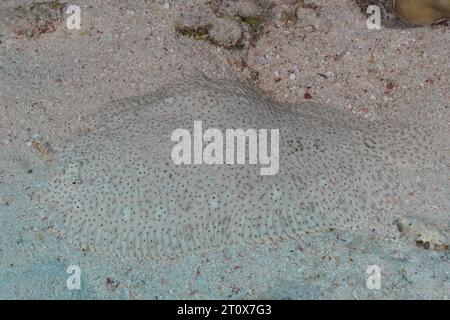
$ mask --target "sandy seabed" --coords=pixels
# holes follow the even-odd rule
[[[46,177],[45,149],[36,150],[30,141],[47,142],[49,150],[56,151],[83,129],[87,119],[101,106],[112,100],[151,92],[176,80],[202,75],[212,78],[236,79],[250,84],[275,100],[292,103],[311,101],[352,112],[369,119],[391,118],[432,127],[450,141],[450,27],[446,24],[411,28],[393,27],[371,30],[367,28],[366,17],[353,0],[282,1],[274,0],[257,7],[245,4],[241,10],[253,18],[228,19],[236,9],[226,1],[141,1],[125,0],[97,1],[77,0],[75,4],[81,8],[81,30],[71,30],[65,26],[65,13],[30,22],[16,13],[27,1],[5,0],[0,6],[0,299],[44,298],[105,299],[335,299],[450,299],[450,252],[427,250],[404,238],[394,227],[389,238],[338,231],[308,235],[299,239],[254,246],[240,246],[163,261],[113,259],[87,251],[82,251],[55,236],[41,219],[32,204],[34,190],[44,185]],[[449,172],[428,173],[424,180],[426,193],[411,210],[425,214],[450,216]],[[82,273],[80,290],[69,290],[66,286],[67,268],[72,265],[79,266]],[[381,267],[381,290],[367,289],[367,269],[371,264]],[[209,24],[217,28],[205,31],[198,27]]]

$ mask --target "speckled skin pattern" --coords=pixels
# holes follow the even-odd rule
[[[395,14],[399,17],[411,23],[416,24],[428,24],[436,22],[446,18],[450,18],[450,0],[393,0],[393,6]]]
[[[293,237],[309,232],[339,228],[368,232],[392,221],[408,190],[408,185],[400,173],[422,166],[432,166],[441,161],[432,136],[427,130],[391,123],[367,122],[351,114],[313,104],[283,105],[271,101],[240,83],[199,79],[190,79],[146,96],[128,98],[106,106],[92,122],[90,130],[74,139],[58,154],[48,186],[40,192],[41,213],[57,231],[72,242],[84,248],[125,256],[146,257],[170,257],[243,243],[258,243],[266,240]],[[280,169],[275,176],[262,176],[258,165],[174,165],[171,159],[171,133],[178,128],[192,129],[195,120],[203,120],[203,128],[234,129],[280,129]]]

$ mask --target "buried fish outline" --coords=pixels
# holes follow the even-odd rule
[[[187,79],[148,95],[120,100],[105,106],[91,122],[89,131],[76,137],[57,154],[52,177],[45,188],[39,192],[41,216],[61,235],[82,248],[122,256],[165,258],[229,246],[298,237],[309,232],[344,229],[367,234],[372,231],[402,220],[404,230],[411,230],[405,221],[411,218],[411,213],[403,211],[403,204],[415,186],[407,173],[423,167],[448,169],[448,146],[441,145],[433,133],[425,128],[406,126],[388,122],[369,122],[339,110],[311,104],[289,105],[274,102],[242,84],[227,80]],[[184,128],[201,119],[206,126],[225,130],[229,128],[275,128],[280,129],[279,172],[272,176],[260,176],[258,167],[219,165],[177,166],[171,160],[171,133],[177,128]],[[438,232],[437,237],[428,240],[431,248],[448,249],[448,240]]]

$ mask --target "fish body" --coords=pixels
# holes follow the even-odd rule
[[[308,232],[335,229],[345,229],[366,232],[393,223],[395,215],[408,195],[408,182],[402,178],[402,172],[425,166],[433,166],[439,159],[431,134],[425,130],[393,123],[369,122],[345,112],[313,104],[285,105],[271,101],[259,93],[237,82],[189,79],[146,96],[129,98],[107,105],[93,120],[89,131],[76,137],[57,154],[52,177],[40,195],[41,213],[59,233],[80,247],[127,256],[162,258],[245,243],[260,243],[264,241],[297,237]],[[229,129],[279,130],[279,170],[273,175],[261,175],[260,166],[248,164],[175,164],[172,157],[174,145],[173,134],[177,129],[193,130],[195,121],[202,121],[204,131],[210,127],[222,133]]]

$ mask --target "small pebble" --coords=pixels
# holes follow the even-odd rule
[[[256,64],[266,64],[268,63],[268,59],[264,56],[257,56],[255,59]]]

